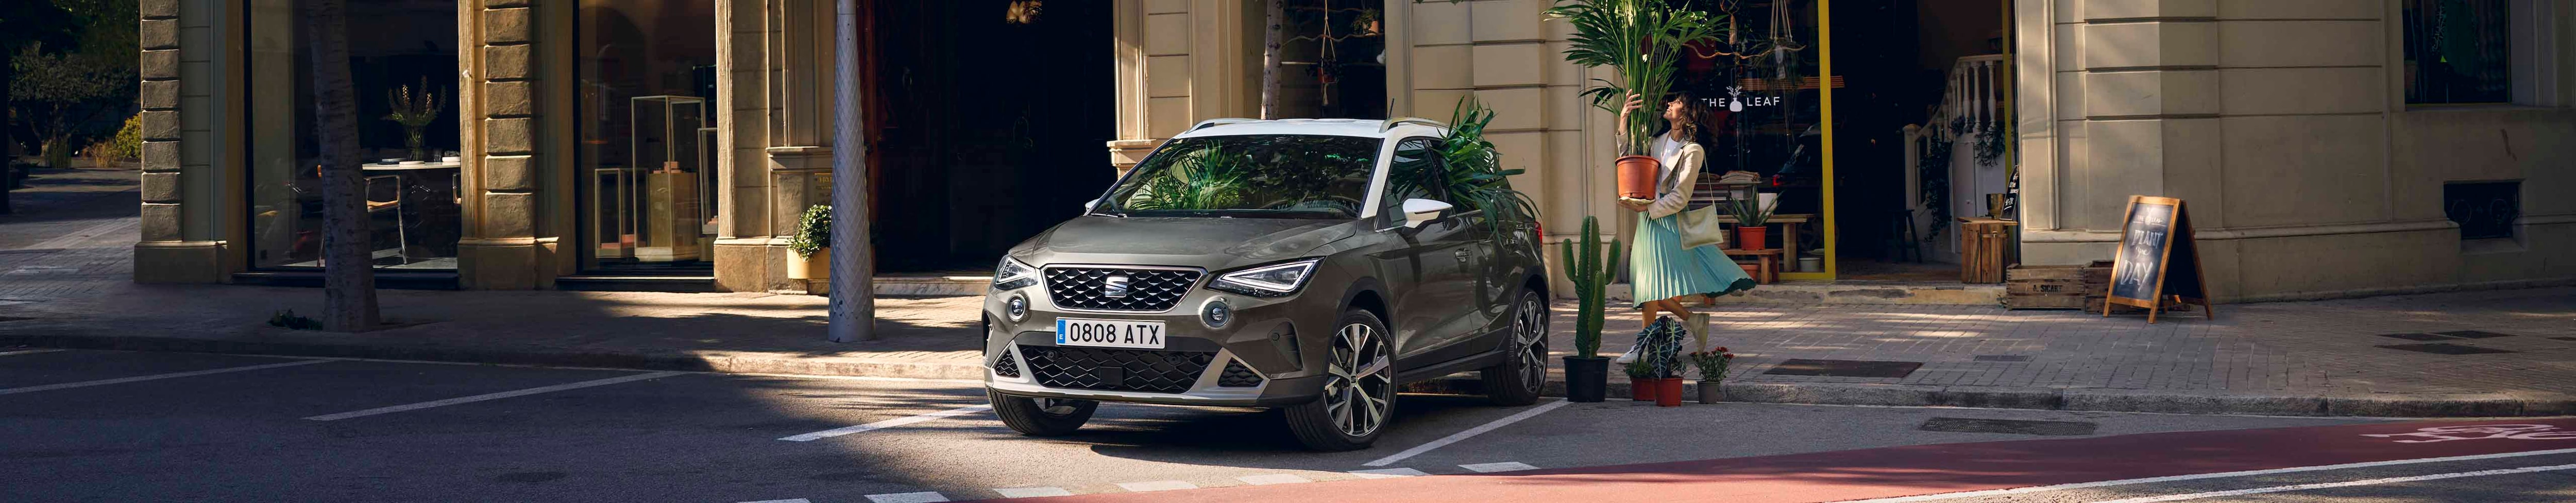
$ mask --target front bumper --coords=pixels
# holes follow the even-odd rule
[[[988,325],[983,363],[988,388],[1008,395],[1193,406],[1279,407],[1312,401],[1321,394],[1321,351],[1311,341],[1329,326],[1338,309],[1337,299],[1306,294],[1275,298],[1258,298],[1197,288],[1163,312],[1105,312],[1064,309],[1054,304],[1043,284],[1018,289],[988,292],[984,310]],[[1055,344],[1054,327],[1059,318],[1161,321],[1168,341],[1162,350],[1125,350],[1081,347],[1061,348]],[[1194,360],[1205,355],[1205,365],[1182,375],[1172,372],[1103,385],[1091,374],[1078,374],[1105,362],[1126,362],[1129,369],[1170,368],[1166,360]],[[1221,298],[1231,309],[1234,318],[1223,328],[1209,327],[1199,316],[1205,304]],[[1254,386],[1226,386],[1220,381],[1227,366],[1239,364],[1263,378]],[[1006,304],[1014,295],[1026,299],[1026,316],[1014,322],[1007,314]],[[1005,376],[994,369],[1004,357],[1012,360],[1000,367],[1016,369],[1017,376]],[[1135,382],[1151,382],[1158,386],[1125,386]],[[1084,358],[1063,358],[1066,353],[1081,353]]]

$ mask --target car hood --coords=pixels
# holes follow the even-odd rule
[[[1089,215],[1071,219],[1027,241],[1011,255],[1033,265],[1056,263],[1096,263],[1189,266],[1213,269],[1302,257],[1313,250],[1356,233],[1360,223],[1355,220],[1226,218],[1194,217],[1118,217]]]

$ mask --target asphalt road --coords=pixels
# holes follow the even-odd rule
[[[1582,488],[1586,479],[1519,477],[1581,469],[1598,474],[1663,475],[1655,467],[1784,456],[1878,460],[1923,445],[2047,445],[2077,461],[2182,451],[2126,440],[2158,432],[2228,432],[2248,438],[2273,438],[2257,428],[2398,427],[2371,419],[2207,416],[1939,408],[1890,408],[1725,404],[1660,408],[1637,402],[1496,407],[1467,396],[1403,395],[1397,422],[1374,449],[1341,453],[1302,452],[1269,411],[1109,405],[1078,436],[1022,438],[993,419],[973,382],[682,373],[192,354],[0,349],[0,501],[485,501],[860,502],[937,501],[1070,494],[1081,500],[1153,501],[1234,490],[1300,488],[1289,498],[1226,498],[1233,501],[1411,501],[1423,495],[1393,484],[1495,484],[1544,480],[1553,488]],[[2576,463],[2575,452],[2557,454],[2155,482],[1986,496],[1950,495],[1944,502],[2088,502]],[[2211,501],[2576,501],[2576,470],[2541,470],[2196,498]],[[1925,465],[1900,468],[1903,494],[1933,495],[1977,488],[1977,467]],[[1838,484],[1874,480],[1857,471],[1808,470],[1763,479],[1828,488],[1781,501],[1832,501]],[[1622,501],[1702,500],[1724,494],[1663,495],[1624,491]],[[2576,448],[2576,441],[2546,441],[2528,448]],[[2085,447],[2068,439],[2096,439],[2118,448]]]

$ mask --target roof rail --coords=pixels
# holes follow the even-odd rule
[[[1184,132],[1193,131],[1214,126],[1254,121],[1259,119],[1235,117],[1228,117],[1226,118],[1215,118],[1201,121]]]
[[[1438,128],[1449,128],[1447,124],[1435,120],[1415,117],[1398,117],[1384,120],[1381,124],[1380,129],[1381,133],[1390,130],[1396,126],[1408,123],[1420,124]]]

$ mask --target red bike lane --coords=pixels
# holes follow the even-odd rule
[[[1784,455],[1463,475],[1449,475],[1141,493],[1093,494],[1012,501],[1079,502],[1185,502],[1238,503],[1285,502],[1344,501],[1386,500],[1413,503],[1637,501],[1776,503],[1844,501],[2132,479],[2332,465],[2562,450],[2576,453],[2576,417],[2469,421],[2435,421],[2290,428],[2154,433],[2091,438],[1942,444]]]

